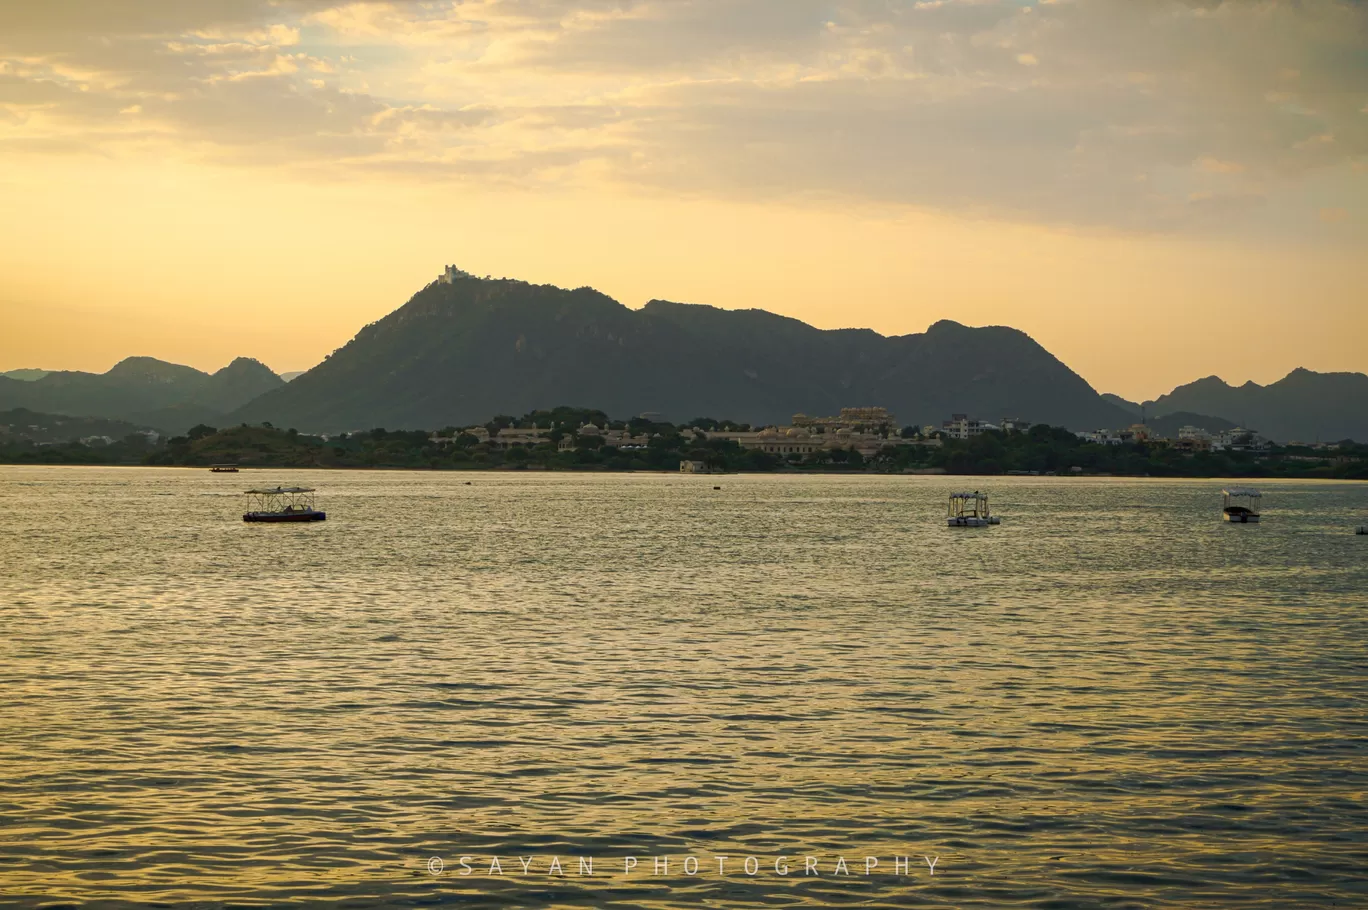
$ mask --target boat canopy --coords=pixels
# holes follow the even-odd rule
[[[275,488],[264,488],[248,490],[244,492],[249,495],[271,495],[294,494],[308,493],[315,492],[314,488],[294,487],[277,487]]]
[[[1256,489],[1245,487],[1230,487],[1222,491],[1225,496],[1234,497],[1238,497],[1261,498],[1261,493]]]
[[[959,492],[950,494],[950,499],[961,499],[986,501],[988,498],[987,494],[974,491],[976,492]]]

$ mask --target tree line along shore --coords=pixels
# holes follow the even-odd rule
[[[708,437],[709,433],[751,429],[744,424],[702,417],[681,425],[641,418],[615,422],[599,411],[561,407],[517,417],[498,416],[483,429],[447,427],[437,432],[376,429],[332,436],[315,436],[262,424],[217,428],[200,424],[181,437],[159,438],[139,433],[108,441],[36,442],[28,439],[0,438],[0,464],[134,465],[201,467],[229,463],[247,467],[296,468],[383,468],[460,470],[679,471],[681,465],[708,472],[788,472],[1109,475],[1172,477],[1236,477],[1368,479],[1368,446],[1347,441],[1332,447],[1274,446],[1258,451],[1182,451],[1142,441],[1110,446],[1089,441],[1066,429],[1040,424],[1015,432],[990,431],[966,440],[931,437],[909,446],[906,437],[920,435],[913,427],[889,431],[888,442],[874,451],[838,448],[782,453],[742,447],[733,439]],[[533,444],[498,445],[500,432],[541,429]],[[611,444],[608,439],[631,439],[633,444]]]

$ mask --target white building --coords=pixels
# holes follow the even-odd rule
[[[1236,427],[1216,434],[1211,441],[1211,449],[1216,450],[1245,451],[1265,451],[1269,446],[1269,440],[1260,436],[1254,431],[1240,427]]]
[[[954,414],[951,420],[943,422],[941,430],[948,438],[959,440],[966,440],[991,430],[999,430],[998,426],[975,419],[970,418],[964,414]]]
[[[546,431],[534,428],[524,429],[509,427],[501,430],[488,440],[489,444],[496,447],[506,449],[516,446],[532,447],[545,442],[550,442]]]
[[[880,432],[870,432],[848,427],[820,432],[799,426],[770,426],[757,431],[707,431],[706,438],[735,441],[742,449],[761,451],[780,456],[804,456],[819,452],[842,449],[856,451],[867,457],[877,455],[885,446],[910,446],[921,445],[937,447],[941,444],[939,439],[905,439],[893,433],[886,437]]]

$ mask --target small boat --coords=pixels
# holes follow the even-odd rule
[[[1000,524],[1000,518],[990,514],[987,494],[976,491],[950,494],[947,515],[947,526],[952,527],[982,527]]]
[[[1232,523],[1259,523],[1260,515],[1256,508],[1261,498],[1261,493],[1256,489],[1244,487],[1233,487],[1223,490],[1223,520]]]
[[[211,472],[216,473],[238,473],[240,468],[235,464],[215,464],[210,467]]]
[[[256,489],[246,491],[251,508],[243,516],[243,522],[279,523],[284,522],[309,522],[326,520],[326,513],[315,508],[314,488],[279,487]]]
[[[1368,535],[1368,525],[1364,525],[1357,528],[1356,533],[1358,535]]]

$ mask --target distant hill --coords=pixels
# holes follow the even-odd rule
[[[285,382],[261,362],[251,358],[238,357],[229,364],[211,375],[201,391],[187,402],[225,412],[233,410],[256,397],[272,389],[281,387]]]
[[[1159,437],[1177,438],[1181,428],[1187,426],[1197,427],[1213,434],[1236,428],[1237,424],[1222,418],[1188,412],[1177,412],[1156,418],[1147,418],[1147,425]]]
[[[42,378],[47,375],[50,371],[39,369],[17,369],[9,371],[0,372],[0,377],[4,377],[20,381],[35,381]]]
[[[1110,393],[1103,393],[1101,397],[1129,414],[1133,422],[1139,423],[1143,418],[1147,426],[1158,436],[1172,438],[1176,438],[1180,429],[1185,426],[1192,426],[1216,433],[1237,427],[1236,423],[1222,418],[1185,411],[1176,412],[1157,417],[1145,406]]]
[[[260,362],[241,357],[213,374],[147,357],[129,357],[102,374],[73,371],[55,371],[29,382],[0,376],[0,409],[25,408],[41,413],[114,419],[150,426],[167,433],[179,433],[198,422],[211,422],[262,394],[285,383]]]
[[[300,376],[307,371],[291,371],[280,374],[280,378],[287,383]]]
[[[1142,408],[1140,404],[1130,401],[1120,396],[1110,393],[1102,393],[1100,397],[1106,401],[1137,417],[1141,416]]]
[[[1251,381],[1235,388],[1214,375],[1177,388],[1172,392],[1146,404],[1149,414],[1161,416],[1183,411],[1217,415],[1243,427],[1254,429],[1277,441],[1339,441],[1345,439],[1368,440],[1368,375],[1360,373],[1320,373],[1297,368],[1277,382],[1263,387]]]
[[[40,413],[21,408],[0,412],[0,444],[13,441],[24,441],[42,443],[60,443],[92,437],[107,437],[113,440],[118,440],[147,428],[124,421],[96,418],[76,417]]]
[[[268,392],[230,415],[231,421],[267,422],[311,432],[336,432],[383,426],[392,429],[461,425],[563,404],[600,408],[617,417],[655,411],[676,422],[703,415],[762,423],[787,422],[795,412],[830,415],[844,406],[884,405],[904,424],[938,423],[957,411],[988,420],[1015,417],[1077,428],[1127,425],[1130,415],[1101,399],[1087,383],[1021,331],[1004,327],[971,328],[945,320],[921,334],[887,337],[866,329],[820,330],[793,319],[758,310],[733,311],[656,300],[635,311],[590,288],[570,289],[467,277],[429,285],[398,310],[361,330],[347,345],[291,383]]]

